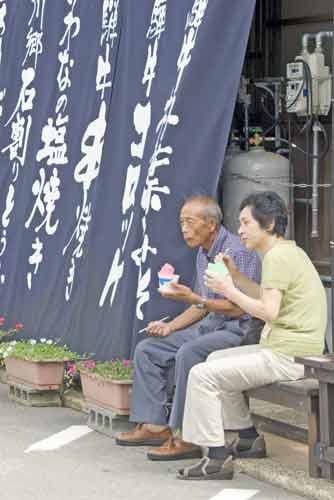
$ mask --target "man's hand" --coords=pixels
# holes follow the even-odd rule
[[[231,276],[233,277],[237,274],[238,270],[237,266],[236,266],[232,257],[222,252],[221,252],[215,256],[215,262],[224,262],[224,263],[228,269]]]
[[[170,283],[169,286],[171,288],[166,290],[162,289],[158,289],[159,293],[164,297],[182,301],[187,303],[192,304],[196,303],[195,297],[197,297],[191,289],[187,286],[176,283]]]
[[[236,289],[231,276],[227,275],[223,277],[217,273],[206,271],[205,274],[205,280],[204,278],[205,285],[216,293],[224,295],[227,299],[231,300],[233,293]]]
[[[168,323],[166,323],[162,321],[153,321],[148,324],[146,328],[146,331],[149,335],[159,337],[164,337],[169,336],[172,332],[172,330]]]

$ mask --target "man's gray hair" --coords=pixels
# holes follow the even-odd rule
[[[202,195],[195,195],[186,199],[183,205],[184,206],[190,203],[198,203],[202,205],[203,209],[202,208],[203,217],[206,219],[212,219],[216,222],[217,226],[221,225],[223,217],[222,211],[216,199],[214,198]]]

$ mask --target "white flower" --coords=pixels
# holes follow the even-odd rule
[[[30,344],[34,345],[38,342],[34,339],[30,339],[32,340],[29,340]]]
[[[13,347],[12,349],[10,346],[7,346],[7,349],[3,351],[3,356],[4,358],[9,356],[12,351],[13,351]]]
[[[41,338],[40,341],[41,343],[45,343],[46,342],[46,338]]]
[[[10,344],[14,346],[15,344],[16,346],[17,341],[15,340],[11,341]]]
[[[45,342],[49,345],[53,344],[53,340],[50,339]]]

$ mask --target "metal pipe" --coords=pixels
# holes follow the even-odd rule
[[[311,193],[309,187],[305,192],[305,196],[310,199],[310,203],[305,205],[305,218],[304,239],[305,237],[304,244],[304,248],[307,254],[310,255],[310,213],[311,209],[312,201]],[[306,154],[307,152],[306,159],[306,172],[305,179],[307,185],[310,185],[311,174],[311,170],[310,166],[311,162],[310,157],[310,132],[311,131],[307,130],[306,137]]]
[[[249,114],[248,103],[245,102],[244,104],[244,108],[245,132],[245,151],[248,152],[249,150]]]
[[[288,152],[289,168],[289,175],[290,185],[293,185],[294,181],[294,165],[292,161],[292,149],[291,145],[292,141],[291,130],[291,123],[290,114],[288,114],[288,142],[289,148]],[[293,240],[295,239],[295,210],[294,197],[294,193],[292,188],[289,189],[290,215],[290,228],[291,226],[290,235],[290,239]]]
[[[308,48],[308,44],[310,39],[315,39],[316,37],[316,33],[304,33],[302,37],[302,54],[309,53]]]
[[[321,132],[321,128],[318,120],[316,120],[312,126],[313,140],[313,150],[312,173],[312,221],[311,238],[319,238],[319,230],[318,226],[319,218],[319,190],[318,186],[319,182],[319,133]]]
[[[322,31],[324,32],[312,33],[307,33],[303,34],[302,39],[302,53],[308,53],[308,46],[309,42],[311,39],[315,39],[316,43],[316,51],[322,51],[322,42],[323,38],[332,38],[333,36],[333,31]]]
[[[332,38],[333,36],[333,31],[325,31],[323,32],[318,32],[316,35],[316,51],[318,51],[322,52],[322,42],[323,38]]]
[[[332,329],[330,337],[331,343],[330,349],[332,353],[334,349],[334,330],[333,326],[334,318],[334,73],[334,37],[332,37],[332,138],[331,161],[330,163],[331,167],[331,177],[330,200],[330,239],[329,244],[330,258],[331,280],[331,305],[330,309],[331,315]],[[334,9],[333,11],[333,16],[332,21],[334,25]]]
[[[309,205],[311,204],[311,200],[308,198],[296,198],[294,199],[295,203],[297,203]]]
[[[269,78],[267,82],[259,81],[258,83],[256,80],[254,84],[256,88],[259,88],[267,92],[272,98],[274,102],[274,112],[275,134],[275,146],[276,150],[279,149],[281,142],[281,131],[279,123],[279,117],[281,110],[280,102],[281,92],[281,80],[278,81],[273,79],[271,82]],[[269,85],[274,85],[274,92],[270,89]]]
[[[280,84],[274,84],[274,96],[275,122],[276,123],[275,128],[275,146],[276,150],[280,147],[281,141],[281,131],[279,123],[279,117],[281,109],[280,108],[280,94],[281,96],[280,88]]]
[[[282,18],[276,19],[272,19],[266,24],[269,28],[273,27],[273,28],[285,26],[295,26],[302,25],[319,24],[323,24],[332,23],[333,20],[331,16],[326,14],[322,14],[324,15],[297,17]]]

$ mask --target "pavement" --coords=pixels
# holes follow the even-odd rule
[[[300,442],[290,440],[267,433],[265,433],[266,444],[269,458],[258,460],[236,460],[236,469],[240,472],[248,475],[258,480],[266,482],[296,494],[315,500],[334,500],[334,483],[323,479],[313,479],[308,476],[308,447]],[[255,413],[295,425],[303,429],[307,429],[306,415],[301,412],[260,401],[251,400],[251,410]],[[65,399],[65,405],[85,412],[85,404],[80,391],[69,391]],[[227,437],[231,440],[235,437],[231,432]]]
[[[178,498],[196,500],[299,500],[306,498],[324,500],[334,500],[334,485],[323,479],[309,479],[307,469],[307,447],[299,443],[268,434],[265,435],[269,455],[268,459],[236,461],[236,474],[232,481],[183,482],[175,478],[178,467],[189,465],[190,461],[170,462],[150,462],[145,458],[146,448],[117,447],[111,438],[93,431],[86,426],[87,418],[81,392],[69,391],[65,398],[66,408],[34,408],[22,406],[9,400],[7,396],[7,386],[0,383],[0,482],[1,500],[55,500],[71,498],[82,500],[119,500],[128,499],[145,500]],[[123,419],[113,421],[113,430],[115,434],[129,428],[129,423]],[[275,412],[272,406],[262,411]]]

